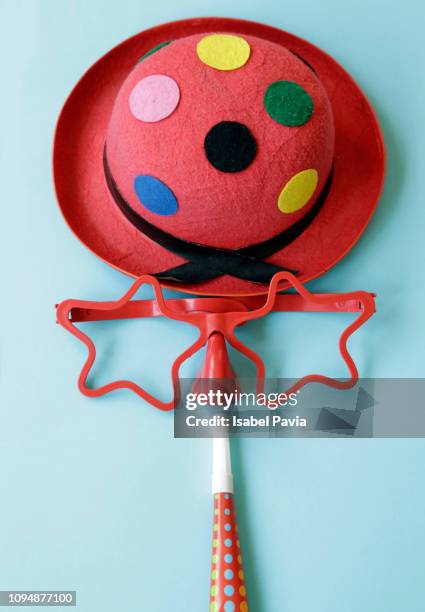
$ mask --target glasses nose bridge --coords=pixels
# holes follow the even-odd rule
[[[215,333],[219,333],[226,338],[227,334],[227,318],[226,313],[212,312],[206,314],[205,319],[205,330],[208,338]]]
[[[205,318],[204,329],[208,338],[215,333],[220,333],[225,338],[232,336],[235,328],[243,323],[247,313],[241,312],[212,312],[206,313]]]

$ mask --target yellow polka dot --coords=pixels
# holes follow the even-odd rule
[[[218,524],[215,524],[214,527],[214,531],[218,531]]]
[[[240,604],[240,612],[248,612],[248,606],[246,602],[245,601]]]
[[[243,597],[247,596],[246,595],[246,590],[244,586],[240,586],[239,591],[240,595]]]
[[[240,542],[241,541],[237,540],[237,547],[240,548]]]
[[[242,559],[241,555],[238,555],[238,563],[241,564],[242,564]]]
[[[219,540],[215,539],[213,541],[213,548],[219,547],[218,546],[218,541]]]
[[[217,586],[215,585],[214,584],[211,588],[211,594],[214,598],[216,596],[217,592]]]
[[[212,602],[210,605],[210,612],[218,612],[218,604],[216,602]]]
[[[237,69],[245,65],[249,58],[250,54],[250,46],[247,41],[238,36],[226,34],[212,34],[202,38],[197,45],[197,54],[200,60],[205,64],[213,68],[224,71],[229,71]]]
[[[218,559],[218,555],[214,554],[212,557],[212,563],[215,564],[217,563]]]
[[[218,513],[218,509],[215,509],[214,512],[215,516],[217,516],[219,512]]]
[[[285,185],[280,193],[278,200],[278,207],[281,212],[286,213],[292,213],[297,211],[307,204],[314,193],[318,183],[318,172],[314,169],[307,169],[295,174]]]
[[[244,578],[244,573],[241,569],[238,574],[241,581],[242,580],[243,582]]]
[[[216,580],[217,578],[218,573],[217,570],[213,570],[212,573],[212,580]]]

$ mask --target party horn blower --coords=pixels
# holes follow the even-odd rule
[[[210,600],[210,612],[248,612],[247,598],[233,494],[234,493],[229,438],[213,438],[213,448],[212,491],[214,498],[214,513]],[[218,386],[224,390],[234,390],[237,385],[236,377],[229,360],[225,340],[222,334],[215,332],[209,338],[204,365],[199,376],[203,384],[207,383],[214,388]]]
[[[213,480],[214,510],[213,543],[211,575],[210,612],[248,612],[248,606],[236,516],[233,495],[233,481],[231,469],[229,438],[214,438],[213,443]]]

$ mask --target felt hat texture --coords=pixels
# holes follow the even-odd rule
[[[281,269],[292,271],[303,281],[319,276],[339,261],[357,241],[375,209],[382,188],[385,160],[383,141],[375,114],[359,87],[332,58],[308,42],[269,26],[234,19],[204,18],[170,23],[142,32],[110,51],[87,71],[69,97],[59,117],[54,144],[54,178],[58,200],[66,221],[81,241],[109,264],[130,275],[155,274],[164,285],[198,293],[228,295],[264,293],[273,274]]]

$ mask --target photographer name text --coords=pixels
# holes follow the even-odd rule
[[[231,427],[238,428],[246,427],[253,428],[288,427],[293,428],[307,428],[307,419],[297,416],[290,418],[286,418],[276,414],[261,417],[256,417],[252,415],[244,417],[234,415],[230,416],[215,415],[209,418],[196,417],[195,415],[190,415],[186,417],[186,424],[188,427],[207,428],[227,428]]]

